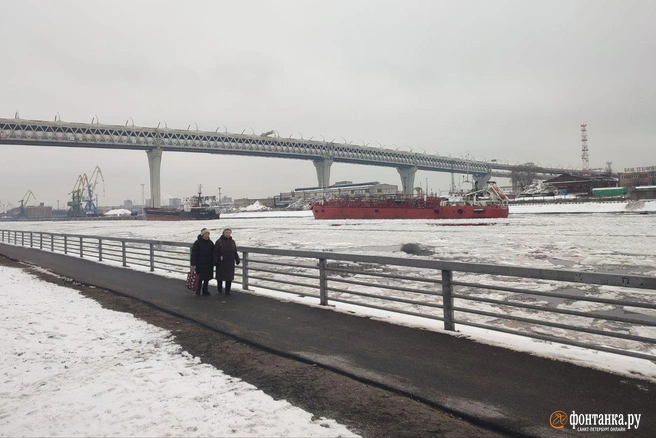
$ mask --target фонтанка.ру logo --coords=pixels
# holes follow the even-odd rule
[[[617,432],[635,429],[638,429],[642,414],[578,414],[574,411],[569,415],[563,411],[557,410],[550,415],[549,422],[551,427],[555,429],[563,429],[569,424],[575,430],[579,431],[602,432]]]

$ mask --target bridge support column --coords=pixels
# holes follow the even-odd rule
[[[151,203],[150,207],[161,208],[161,179],[160,174],[162,151],[159,147],[146,152],[148,157],[150,172],[150,181]]]
[[[475,190],[480,190],[484,189],[487,185],[488,181],[490,180],[491,176],[489,173],[473,173],[472,176],[475,186]]]
[[[323,158],[325,159],[313,160],[313,162],[317,172],[318,186],[324,188],[331,186],[330,185],[330,170],[333,160],[329,158]]]
[[[411,167],[401,167],[397,168],[397,170],[401,176],[402,190],[404,194],[413,194],[415,175],[417,171],[416,165]]]

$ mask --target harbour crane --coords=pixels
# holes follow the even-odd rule
[[[66,203],[70,208],[68,212],[68,216],[78,217],[82,215],[82,200],[86,183],[86,174],[81,174],[83,175],[79,175],[74,186],[72,190],[69,194],[71,195],[71,200]]]
[[[7,203],[5,204],[1,202],[0,203],[0,211],[4,213],[9,213],[16,208],[14,206],[11,202],[7,201]]]
[[[30,197],[36,201],[36,197],[35,196],[31,190],[28,190],[22,199],[18,201],[20,203],[19,210],[19,215],[20,217],[24,217],[26,216],[25,209],[26,204],[30,201]]]
[[[87,176],[86,173],[79,175],[73,188],[70,193],[71,199],[67,204],[70,208],[68,216],[93,216],[98,214],[96,189],[99,178],[103,184],[103,197],[105,193],[104,188],[104,178],[100,169],[97,165],[90,177]]]
[[[97,165],[96,167],[91,175],[88,179],[85,173],[84,178],[85,178],[86,196],[86,203],[84,207],[84,214],[89,215],[97,215],[98,213],[97,206],[94,202],[94,195],[97,201],[97,195],[95,192],[99,177],[103,184],[103,196],[105,195],[104,182],[104,178],[100,169]]]

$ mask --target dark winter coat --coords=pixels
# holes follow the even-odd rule
[[[214,278],[214,268],[213,261],[214,243],[209,239],[204,239],[199,234],[197,239],[194,243],[191,250],[191,259],[190,264],[196,267],[196,272],[200,275],[201,280],[205,281]]]
[[[217,279],[220,281],[234,281],[235,263],[239,264],[240,262],[235,241],[230,237],[222,235],[216,242],[214,246],[214,262],[217,267]]]

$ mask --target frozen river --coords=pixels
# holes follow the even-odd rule
[[[656,251],[653,247],[656,236],[656,215],[605,214],[549,215],[511,215],[508,219],[427,221],[381,220],[357,220],[319,221],[307,216],[266,217],[266,213],[251,213],[247,215],[224,215],[220,220],[169,222],[124,221],[26,222],[0,222],[1,229],[152,239],[185,242],[194,242],[201,228],[206,227],[212,232],[212,239],[217,239],[223,228],[230,227],[238,245],[243,246],[331,251],[336,252],[409,257],[399,249],[403,243],[416,243],[428,250],[428,258],[483,263],[494,263],[542,268],[561,268],[652,275],[656,275]]]

